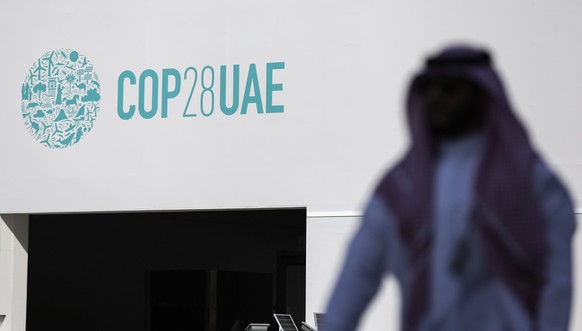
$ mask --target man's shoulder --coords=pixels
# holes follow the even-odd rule
[[[565,198],[571,199],[566,186],[559,177],[557,173],[545,162],[542,160],[538,160],[533,164],[532,171],[532,181],[534,194],[539,198],[545,198],[549,194],[553,195],[558,194]]]
[[[548,218],[554,219],[561,217],[568,220],[568,228],[573,220],[574,208],[570,194],[566,186],[555,172],[544,162],[540,160],[533,165],[532,174],[533,193],[542,212]]]
[[[373,193],[368,202],[364,212],[364,218],[377,218],[386,219],[392,217],[388,202],[386,198],[377,192]]]

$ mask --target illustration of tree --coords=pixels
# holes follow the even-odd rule
[[[67,75],[65,79],[69,84],[69,91],[71,91],[71,85],[76,79],[76,77],[71,73]]]
[[[38,99],[40,100],[42,91],[43,92],[46,92],[47,88],[47,86],[46,85],[42,83],[39,83],[35,85],[33,89],[33,92],[38,93]]]

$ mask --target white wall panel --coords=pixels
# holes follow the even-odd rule
[[[576,128],[582,120],[582,62],[581,20],[582,2],[571,0],[543,1],[501,1],[462,2],[457,0],[431,1],[259,1],[177,1],[39,1],[0,1],[0,73],[0,97],[4,104],[0,116],[0,153],[3,159],[0,171],[0,212],[201,209],[244,207],[307,206],[314,212],[357,210],[385,168],[396,160],[406,146],[406,132],[401,109],[406,83],[424,55],[451,41],[470,41],[492,47],[518,110],[528,125],[539,147],[568,182],[578,201],[582,191],[582,152],[577,143],[582,140],[582,132]],[[240,64],[242,90],[250,64],[256,64],[263,103],[266,103],[266,63],[285,62],[285,69],[275,70],[272,79],[284,89],[273,93],[273,104],[284,106],[284,113],[259,115],[252,104],[246,115],[225,116],[216,108],[212,116],[182,117],[191,81],[183,80],[179,96],[168,101],[168,117],[120,119],[117,112],[118,78],[123,71],[130,70],[138,76],[148,68],[161,75],[163,69],[176,68],[182,76],[186,68],[212,66],[218,76],[219,66]],[[70,148],[55,150],[42,146],[27,132],[21,112],[21,87],[31,66],[47,51],[63,48],[76,49],[92,61],[101,83],[100,111],[91,131]],[[127,106],[137,100],[137,88],[128,86],[123,104]],[[215,107],[219,105],[219,81],[215,80]],[[199,90],[195,91],[192,105],[199,105]]]

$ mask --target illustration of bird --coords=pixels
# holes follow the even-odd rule
[[[65,128],[65,132],[69,132],[73,130],[76,126],[72,123],[69,123],[69,126],[66,130]]]
[[[30,123],[31,123],[31,127],[34,131],[34,135],[35,135],[39,132],[40,128],[38,123],[34,121],[31,120]]]

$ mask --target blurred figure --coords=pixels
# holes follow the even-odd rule
[[[340,276],[329,302],[325,331],[355,330],[365,308],[376,292],[383,276],[390,273],[396,276],[402,295],[401,329],[405,331],[474,331],[485,330],[516,331],[559,331],[568,329],[572,292],[572,263],[571,246],[575,225],[573,206],[566,189],[533,148],[522,125],[513,113],[499,78],[492,67],[490,55],[486,51],[465,46],[450,47],[427,60],[424,68],[412,81],[407,101],[407,116],[412,143],[404,157],[380,182],[367,207],[362,224],[352,241]]]

